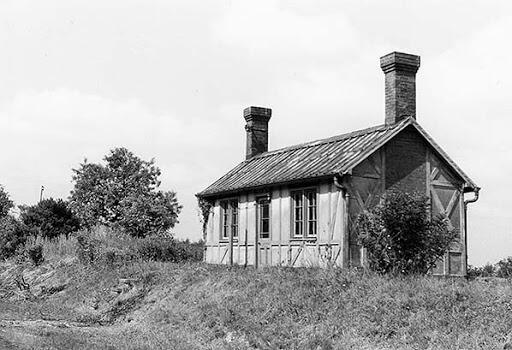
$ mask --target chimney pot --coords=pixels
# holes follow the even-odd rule
[[[247,133],[246,146],[246,159],[249,159],[257,155],[268,151],[268,123],[272,114],[272,110],[268,108],[258,107],[251,106],[243,110],[243,115],[246,122],[245,128]]]
[[[385,124],[391,124],[395,123],[405,118],[410,117],[416,119],[416,96],[415,77],[420,65],[420,56],[405,53],[393,52],[380,58],[380,64],[381,68],[385,74]]]

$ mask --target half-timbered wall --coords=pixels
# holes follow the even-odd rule
[[[229,264],[231,258],[233,264],[267,266],[271,265],[292,266],[325,266],[329,264],[343,266],[344,217],[345,207],[344,198],[340,190],[330,181],[319,184],[306,186],[303,188],[315,188],[317,193],[317,238],[299,239],[293,238],[292,229],[292,203],[291,192],[302,187],[283,187],[275,188],[266,192],[252,193],[245,193],[236,197],[239,203],[238,227],[239,231],[238,238],[233,240],[232,257],[231,256],[229,239],[221,239],[221,213],[220,200],[216,200],[209,215],[207,230],[206,250],[205,261],[211,263]],[[260,238],[257,234],[257,198],[268,195],[270,199],[270,236],[267,240]]]
[[[415,129],[411,128],[403,131],[397,135],[382,148],[371,155],[353,170],[352,175],[345,181],[349,190],[348,201],[349,253],[350,266],[361,266],[365,260],[365,251],[357,243],[355,224],[357,217],[363,210],[367,210],[378,203],[380,195],[386,190],[394,188],[406,191],[424,193],[430,198],[432,215],[445,214],[450,220],[451,225],[458,233],[458,239],[433,270],[433,274],[444,275],[466,275],[466,254],[463,209],[463,181],[450,168],[445,162],[441,160],[420,136]]]
[[[378,150],[356,167],[354,169],[346,184],[348,188],[348,203],[349,253],[350,266],[355,267],[362,266],[365,258],[364,251],[361,246],[357,244],[357,235],[355,229],[357,217],[362,211],[367,210],[377,204],[384,189],[383,174],[385,170],[384,166],[385,162],[384,160],[385,154],[382,150]]]
[[[364,265],[365,251],[358,245],[355,230],[355,224],[358,214],[376,205],[384,191],[393,188],[424,193],[431,199],[432,215],[446,214],[459,234],[459,239],[451,248],[437,265],[433,273],[444,275],[466,275],[466,254],[462,194],[463,182],[417,133],[412,127],[404,130],[354,168],[351,175],[343,177],[343,185],[347,190],[345,196],[332,180],[302,187],[316,189],[317,213],[317,234],[315,239],[294,239],[292,232],[292,203],[291,192],[301,188],[284,186],[273,188],[266,191],[243,193],[234,197],[229,197],[216,200],[209,215],[207,230],[205,261],[211,263],[265,266],[321,266],[334,265],[346,267],[351,266],[355,267]],[[230,198],[238,199],[238,237],[231,242],[221,237],[221,213],[220,201]],[[257,201],[262,195],[270,199],[270,231],[269,238],[260,238],[257,231]]]
[[[467,268],[466,263],[466,253],[464,223],[464,217],[463,212],[464,208],[463,197],[463,183],[435,153],[427,151],[427,172],[428,194],[430,198],[433,216],[441,214],[445,215],[449,218],[451,227],[457,231],[458,238],[451,248],[437,265],[433,272],[440,275],[466,275]]]

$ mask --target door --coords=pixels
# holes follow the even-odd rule
[[[271,266],[271,219],[270,215],[271,211],[271,205],[269,196],[265,196],[257,198],[256,232],[255,242],[256,242],[255,267]]]

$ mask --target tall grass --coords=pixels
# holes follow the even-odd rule
[[[37,237],[32,236],[28,238],[26,245],[28,247],[34,246],[41,245],[43,249],[43,257],[47,260],[51,261],[58,260],[75,257],[76,245],[76,237],[71,236],[67,237],[63,235],[52,239]]]

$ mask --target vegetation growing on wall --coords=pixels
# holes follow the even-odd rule
[[[448,217],[440,216],[430,218],[429,200],[425,195],[414,193],[407,193],[393,190],[385,193],[380,203],[370,210],[362,213],[358,217],[356,227],[360,244],[367,249],[369,266],[372,270],[382,273],[396,272],[401,273],[425,273],[429,271],[455,240],[457,236],[457,232],[451,228]]]
[[[212,202],[203,198],[198,198],[198,204],[199,210],[200,220],[202,224],[203,239],[206,239],[206,233],[208,222],[209,214],[213,204]]]

